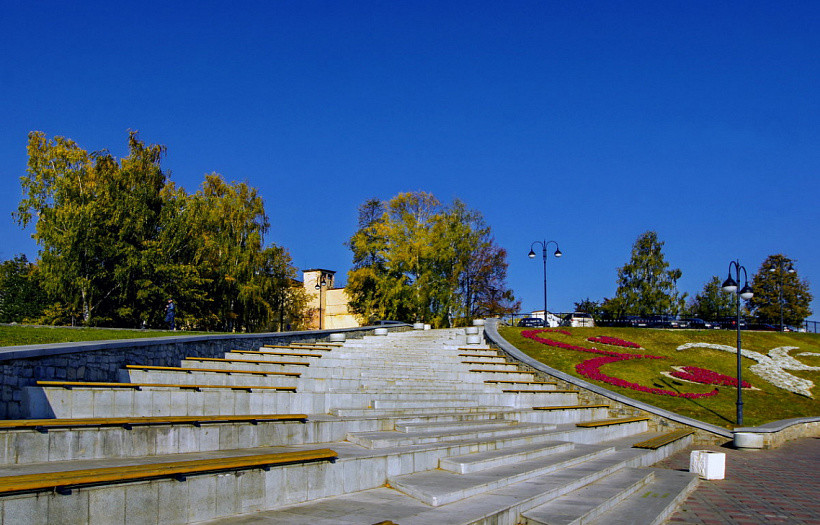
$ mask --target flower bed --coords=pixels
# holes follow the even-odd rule
[[[591,359],[576,365],[576,371],[583,376],[592,379],[608,383],[617,386],[658,395],[691,399],[710,397],[719,394],[718,389],[705,393],[685,393],[654,387],[648,387],[618,378],[607,375],[600,371],[600,367],[607,364],[629,359],[640,358],[651,358],[662,359],[665,357],[657,356],[637,356],[627,357],[605,356]]]
[[[717,385],[722,386],[737,387],[737,379],[711,370],[692,366],[677,367],[673,372],[669,373],[670,376],[687,381],[696,383]],[[752,388],[748,382],[742,380],[742,388]]]
[[[586,339],[590,342],[622,347],[629,348],[640,348],[639,344],[632,342],[623,340],[618,338],[606,336],[597,336]]]
[[[642,385],[607,375],[600,371],[600,367],[606,364],[627,360],[638,359],[666,359],[666,357],[643,354],[632,354],[594,348],[586,348],[540,337],[539,334],[550,330],[526,330],[521,332],[521,336],[546,345],[563,349],[589,353],[601,354],[602,356],[587,360],[576,365],[576,371],[583,377],[638,391],[661,395],[691,399],[713,396],[719,393],[717,389],[707,393],[682,393],[660,388],[647,387]],[[604,339],[628,343],[638,348],[638,345],[615,338],[604,338]]]

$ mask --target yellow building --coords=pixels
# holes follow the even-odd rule
[[[356,316],[348,310],[349,297],[344,288],[335,288],[335,271],[323,269],[303,270],[303,285],[308,296],[308,308],[310,312],[310,320],[309,329],[332,329],[357,327],[361,326]]]

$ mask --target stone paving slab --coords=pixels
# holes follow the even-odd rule
[[[709,450],[726,453],[725,480],[702,480],[696,490],[670,519],[669,524],[718,525],[786,524],[793,525],[820,525],[820,438],[803,438],[785,444],[779,448],[771,450],[742,450],[717,446],[704,446],[690,447],[653,466],[688,471],[690,450]]]

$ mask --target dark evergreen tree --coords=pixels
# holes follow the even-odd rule
[[[800,325],[805,319],[811,315],[810,304],[812,300],[808,280],[800,280],[793,260],[781,254],[768,256],[752,279],[752,288],[755,295],[748,301],[752,313],[761,322],[779,325],[782,305],[783,325]]]

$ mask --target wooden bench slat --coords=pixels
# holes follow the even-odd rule
[[[35,386],[54,386],[66,388],[78,387],[97,388],[134,388],[136,389],[145,387],[168,388],[191,389],[218,388],[238,390],[274,390],[286,392],[296,392],[296,387],[269,386],[249,385],[234,385],[180,384],[142,383],[97,382],[61,381],[37,381]]]
[[[304,362],[278,361],[243,360],[241,359],[213,358],[191,357],[185,357],[186,360],[196,361],[217,362],[227,362],[250,363],[265,365],[277,365],[286,366],[290,365],[297,366],[310,366],[310,363]]]
[[[695,431],[691,429],[681,429],[673,431],[664,434],[632,445],[633,448],[653,449],[657,449],[678,440],[686,437],[695,433]]]
[[[593,405],[574,405],[558,406],[554,406],[532,407],[533,410],[549,411],[556,410],[565,410],[586,409],[609,408],[611,406],[604,404],[595,404]]]
[[[591,428],[620,424],[632,423],[633,422],[649,421],[650,417],[639,416],[637,417],[630,417],[615,419],[609,419],[576,423],[577,427]]]
[[[144,370],[171,371],[192,372],[220,373],[229,374],[245,374],[267,376],[283,375],[283,372],[271,371],[257,371],[233,369],[194,368],[184,367],[152,366],[154,365],[125,365],[125,369]]]
[[[128,426],[191,423],[204,424],[210,423],[233,422],[295,421],[306,421],[309,417],[305,414],[275,414],[269,415],[259,414],[257,415],[225,415],[203,416],[158,416],[136,417],[93,418],[35,419],[13,420],[0,420],[0,429],[20,429],[33,428],[37,429],[104,426]]]
[[[244,456],[135,465],[32,474],[6,476],[0,477],[0,493],[17,492],[50,489],[69,486],[133,481],[133,480],[196,474],[201,473],[242,469],[283,464],[336,459],[338,455],[331,449],[316,449],[314,450],[269,454],[261,454]]]
[[[320,358],[323,356],[320,354],[305,353],[289,352],[275,352],[271,351],[249,350],[232,350],[228,353],[248,354],[257,355],[275,355],[279,356],[300,357],[304,357],[311,358],[313,357]]]
[[[264,345],[260,348],[275,349],[302,350],[328,351],[330,351],[334,348],[329,346],[324,346],[290,345]]]

